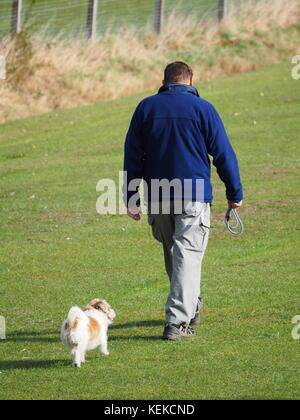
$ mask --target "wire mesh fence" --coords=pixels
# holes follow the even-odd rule
[[[29,33],[37,33],[42,32],[52,36],[61,33],[73,37],[84,37],[87,33],[87,27],[89,6],[96,0],[0,0],[0,39],[11,33],[13,24],[13,5],[21,1],[20,23],[21,27],[26,29]],[[154,24],[156,0],[97,0],[97,9],[96,18],[97,26],[96,35],[101,36],[108,31],[115,32],[124,28],[133,27],[139,30],[155,28]],[[163,18],[167,18],[172,14],[176,14],[185,17],[191,15],[197,18],[203,18],[212,16],[217,18],[220,5],[220,0],[162,0],[162,14]]]

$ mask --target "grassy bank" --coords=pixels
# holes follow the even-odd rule
[[[287,4],[282,0],[260,0],[240,3],[240,8],[232,8],[228,17],[220,26],[215,18],[202,20],[190,13],[189,18],[174,14],[169,16],[165,23],[163,32],[159,37],[146,28],[142,31],[128,28],[117,33],[108,33],[100,39],[89,45],[82,41],[67,41],[63,34],[46,39],[40,36],[29,36],[27,31],[22,33],[14,40],[3,41],[0,46],[0,54],[7,56],[7,80],[0,82],[0,121],[7,121],[56,109],[62,109],[122,97],[158,87],[161,83],[163,67],[170,62],[176,60],[186,61],[194,68],[196,80],[211,80],[218,77],[251,71],[273,63],[288,61],[299,52],[300,31],[299,20],[299,1],[291,0]]]
[[[247,229],[242,237],[234,238],[226,231],[223,221],[226,206],[223,186],[214,173],[215,197],[211,237],[203,269],[202,293],[205,298],[202,326],[197,327],[197,337],[176,343],[160,341],[164,319],[164,306],[168,291],[168,281],[164,271],[161,246],[153,240],[144,216],[141,223],[135,223],[125,216],[98,216],[95,207],[98,194],[95,189],[98,179],[110,177],[117,180],[122,163],[124,138],[134,107],[145,94],[77,109],[61,111],[1,125],[0,138],[0,260],[0,314],[7,318],[7,341],[0,341],[0,397],[6,399],[208,399],[300,398],[299,385],[300,343],[291,338],[292,318],[300,313],[299,298],[299,238],[297,221],[299,213],[299,82],[290,78],[291,66],[287,64],[274,66],[255,72],[198,84],[202,96],[213,102],[221,114],[239,158],[245,193],[245,206],[240,212]],[[73,370],[69,356],[59,340],[59,327],[69,308],[75,304],[83,306],[93,297],[104,297],[116,309],[117,317],[110,331],[110,357],[100,357],[96,351],[88,354],[88,363],[80,370]]]

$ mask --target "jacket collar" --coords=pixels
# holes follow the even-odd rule
[[[200,97],[200,96],[196,88],[192,86],[183,84],[175,83],[169,83],[165,85],[164,85],[159,89],[158,93],[162,93],[168,91],[184,93],[190,93],[196,96]]]

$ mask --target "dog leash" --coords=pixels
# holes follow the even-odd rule
[[[229,208],[225,216],[225,223],[227,228],[231,234],[235,235],[239,235],[243,233],[244,231],[244,227],[243,223],[238,214],[236,210],[237,209]],[[235,225],[231,225],[230,223],[231,213],[234,215],[236,223]]]

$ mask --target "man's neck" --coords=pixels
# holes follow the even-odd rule
[[[166,85],[173,84],[182,85],[186,85],[191,86],[193,85],[189,82],[191,81],[181,81],[179,82],[170,82],[164,84]]]
[[[200,96],[196,88],[187,84],[179,83],[166,83],[168,84],[164,84],[159,90],[159,93],[170,91],[176,92],[189,93],[193,94],[197,96]]]

